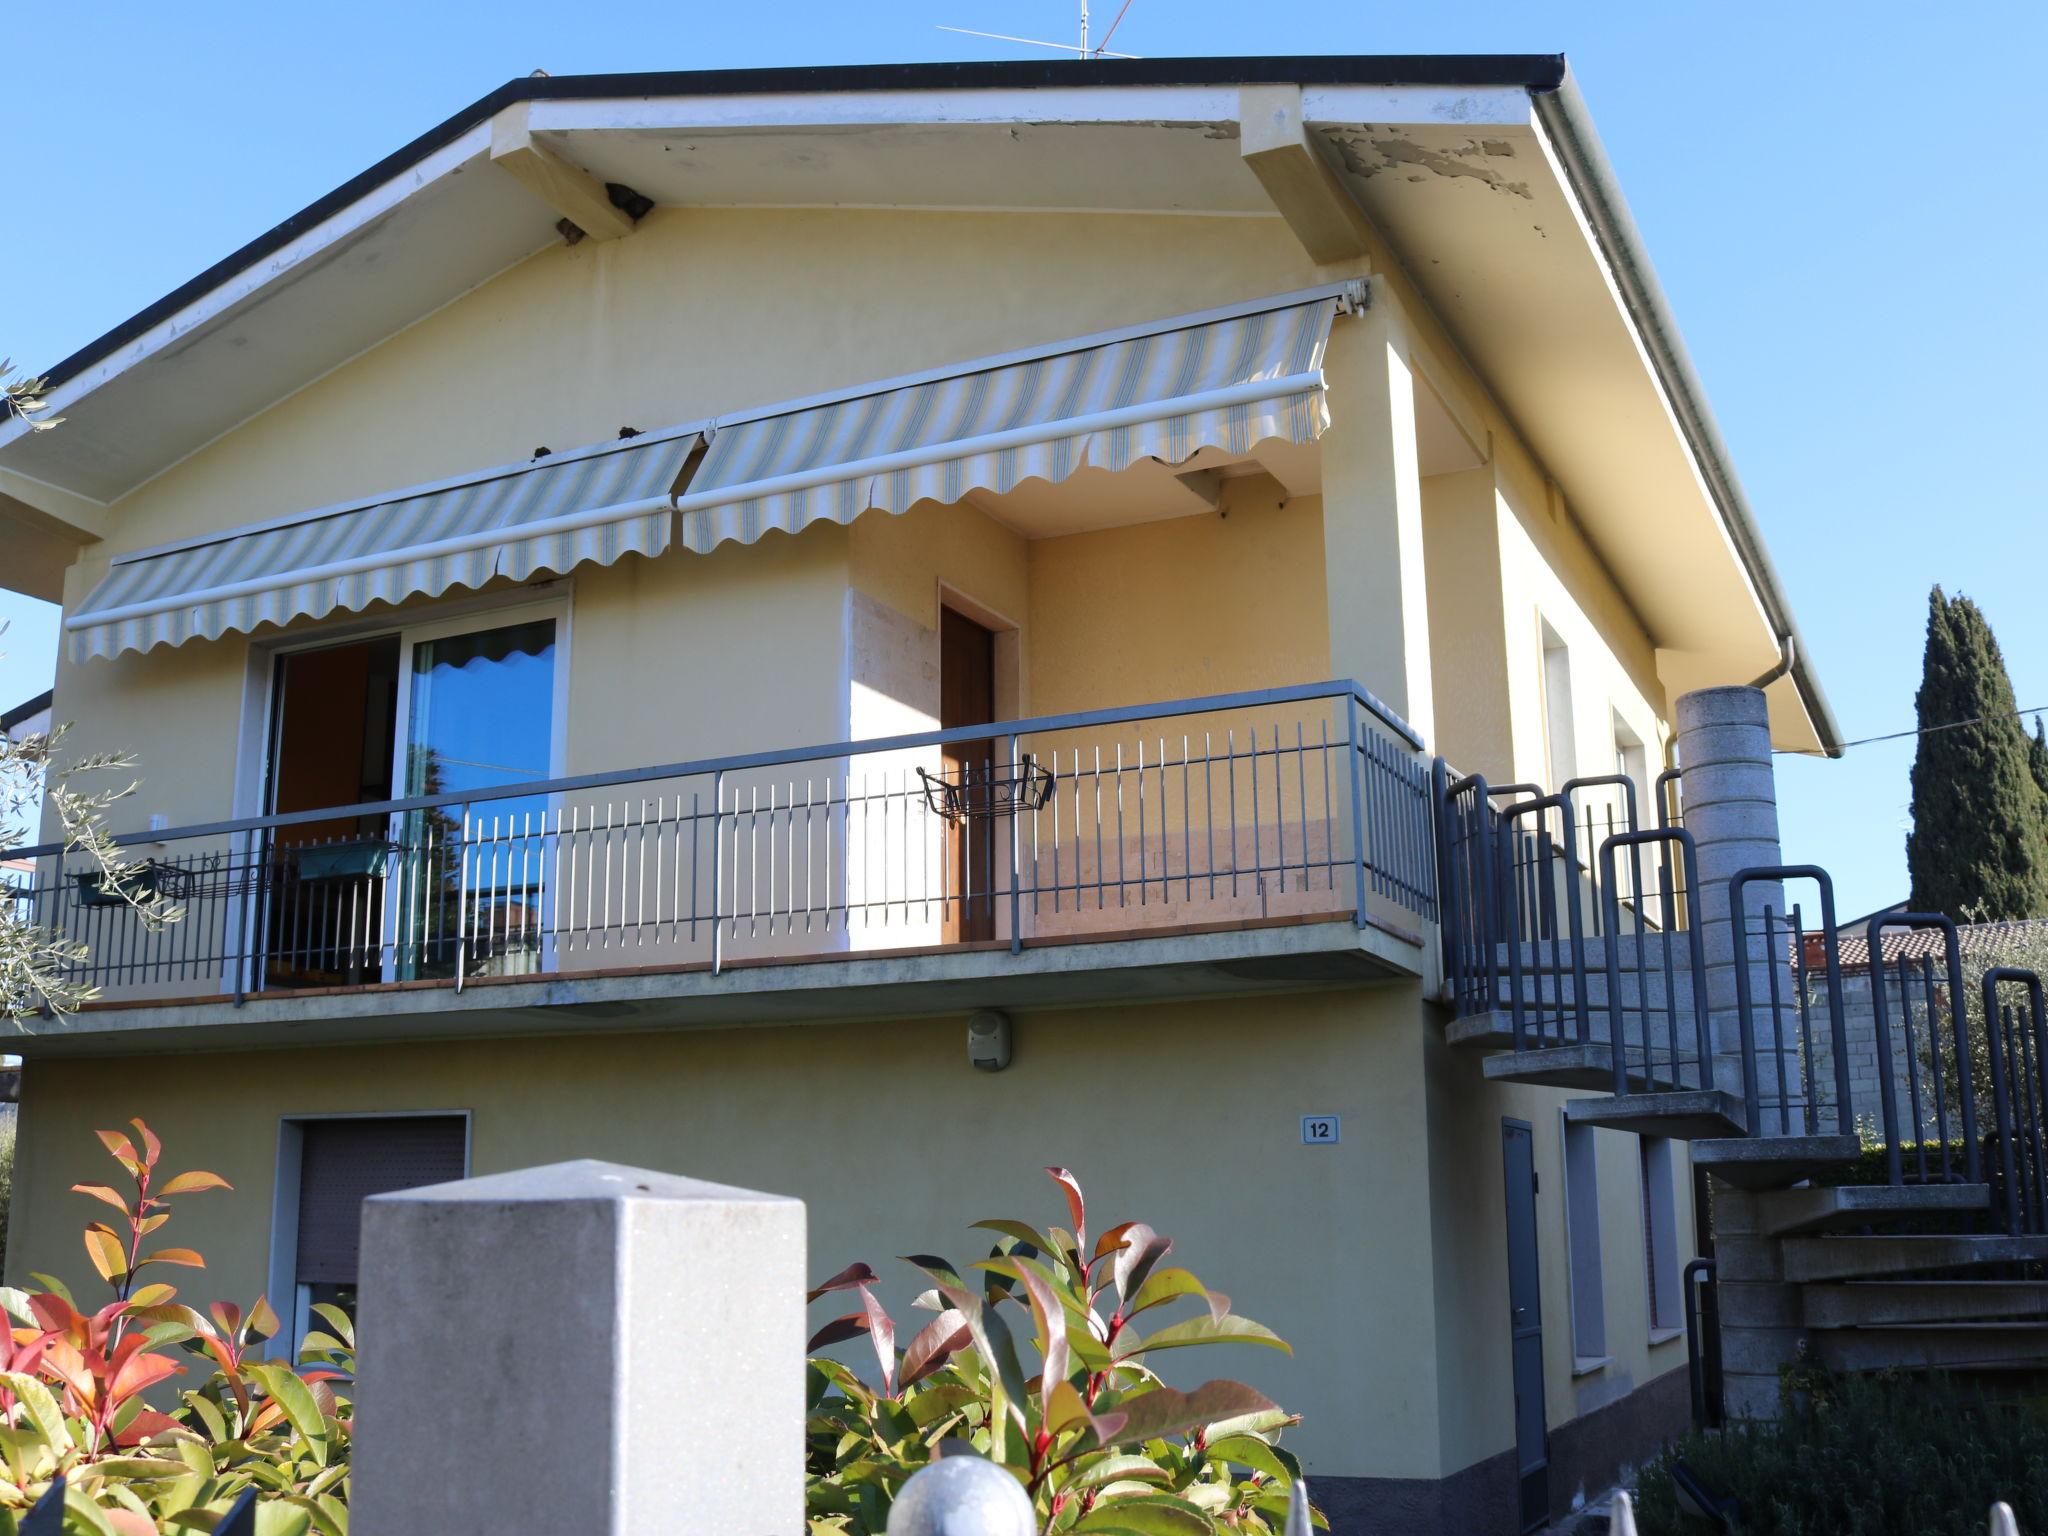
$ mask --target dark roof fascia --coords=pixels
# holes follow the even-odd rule
[[[535,76],[512,80],[403,146],[45,371],[52,388],[69,380],[505,108],[518,102],[674,96],[1152,86],[1223,86],[1283,82],[1307,85],[1392,85],[1426,87],[1556,89],[1566,75],[1563,55],[1337,55],[1174,59],[998,61]]]
[[[0,714],[0,734],[11,732],[16,725],[52,707],[54,693],[52,689],[24,701]]]

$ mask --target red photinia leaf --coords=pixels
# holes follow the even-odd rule
[[[155,1191],[156,1196],[162,1197],[213,1190],[231,1190],[232,1186],[217,1174],[195,1170],[176,1175]]]
[[[54,1376],[77,1395],[81,1403],[89,1406],[97,1400],[97,1389],[93,1372],[81,1351],[69,1339],[55,1338],[47,1342],[42,1363],[43,1372]]]
[[[223,1335],[239,1342],[239,1331],[242,1315],[239,1307],[235,1303],[222,1301],[211,1304],[209,1310]]]
[[[1137,1224],[1131,1221],[1117,1224],[1106,1230],[1098,1237],[1091,1263],[1097,1262],[1126,1245],[1130,1229]]]
[[[202,1269],[206,1267],[202,1256],[193,1250],[178,1248],[159,1249],[145,1256],[137,1264],[160,1263],[172,1264]]]
[[[108,1388],[109,1396],[118,1403],[173,1375],[182,1374],[183,1368],[167,1356],[139,1351],[129,1355],[114,1372]]]
[[[1136,1294],[1155,1265],[1172,1247],[1171,1240],[1161,1236],[1144,1223],[1132,1223],[1125,1246],[1119,1250],[1113,1263],[1114,1278],[1119,1297],[1127,1300]]]
[[[895,1332],[892,1320],[865,1284],[857,1288],[863,1305],[867,1327],[880,1368],[884,1395],[894,1396],[895,1389],[896,1354],[894,1340]]]
[[[126,1200],[121,1194],[109,1186],[93,1184],[74,1184],[71,1191],[87,1195],[119,1210],[125,1215],[130,1214],[130,1209]]]
[[[900,1387],[907,1388],[941,1368],[951,1356],[972,1344],[972,1333],[965,1316],[959,1310],[948,1308],[915,1335],[905,1350],[901,1366]]]
[[[1115,1443],[1130,1443],[1183,1432],[1229,1418],[1275,1410],[1275,1405],[1254,1389],[1241,1383],[1213,1380],[1186,1394],[1162,1387],[1127,1398],[1115,1404],[1115,1410],[1125,1416],[1125,1423],[1115,1433]]]
[[[110,1153],[132,1174],[140,1174],[143,1166],[131,1141],[123,1133],[102,1130],[95,1133]]]
[[[156,1410],[144,1407],[115,1433],[116,1444],[124,1448],[133,1448],[158,1435],[181,1428],[178,1421]]]
[[[143,1159],[146,1166],[153,1169],[158,1162],[161,1152],[161,1145],[158,1139],[142,1119],[138,1118],[131,1119],[130,1124],[135,1127],[141,1139],[143,1148]]]
[[[1070,1171],[1063,1167],[1049,1167],[1045,1171],[1056,1182],[1060,1184],[1066,1196],[1078,1251],[1085,1252],[1087,1243],[1085,1199],[1078,1181]]]
[[[866,1331],[865,1312],[856,1312],[836,1317],[816,1331],[807,1343],[806,1352],[813,1352],[859,1336]]]
[[[812,1302],[829,1293],[853,1289],[863,1284],[876,1282],[878,1278],[870,1266],[862,1262],[855,1262],[808,1292],[805,1300]]]
[[[267,1301],[267,1297],[259,1297],[250,1312],[247,1322],[248,1336],[255,1340],[267,1339],[277,1334],[281,1326],[280,1320]]]
[[[83,1338],[86,1331],[86,1321],[64,1297],[48,1292],[42,1292],[30,1295],[28,1303],[31,1312],[48,1332]]]
[[[157,1306],[172,1300],[177,1294],[175,1287],[161,1282],[139,1287],[130,1296],[128,1304],[131,1308],[143,1308]]]
[[[147,1235],[155,1231],[170,1219],[167,1211],[144,1217],[136,1226],[136,1230],[139,1235]]]

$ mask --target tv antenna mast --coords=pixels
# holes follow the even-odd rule
[[[1090,44],[1090,0],[1079,0],[1079,45],[1067,44],[939,24],[938,29],[958,34],[979,37],[1073,53],[1082,58],[1137,58],[1141,56],[1111,50],[1108,45],[1134,1],[1123,0],[1115,18],[1099,43]]]

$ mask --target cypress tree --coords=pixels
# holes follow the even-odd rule
[[[2048,732],[2044,732],[2043,718],[2038,713],[2035,718],[2035,732],[2029,743],[2029,764],[2032,774],[2044,800],[2044,805],[2048,805]]]
[[[2048,795],[2036,773],[2048,771],[2048,742],[2043,742],[2039,769],[2027,734],[2015,713],[2015,698],[1997,642],[1978,607],[1964,596],[1949,600],[1937,584],[1931,592],[1922,682],[1916,700],[1920,735],[1912,775],[1912,827],[1906,846],[1914,910],[1943,912],[1959,921],[1996,921],[2048,915]]]

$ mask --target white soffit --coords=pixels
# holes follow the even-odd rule
[[[1776,658],[1770,627],[1599,252],[1540,133],[1526,117],[1521,125],[1314,124],[1342,180],[1400,252],[1411,275],[1558,482],[1569,490],[1569,509],[1664,647],[1713,653],[1760,672]]]

